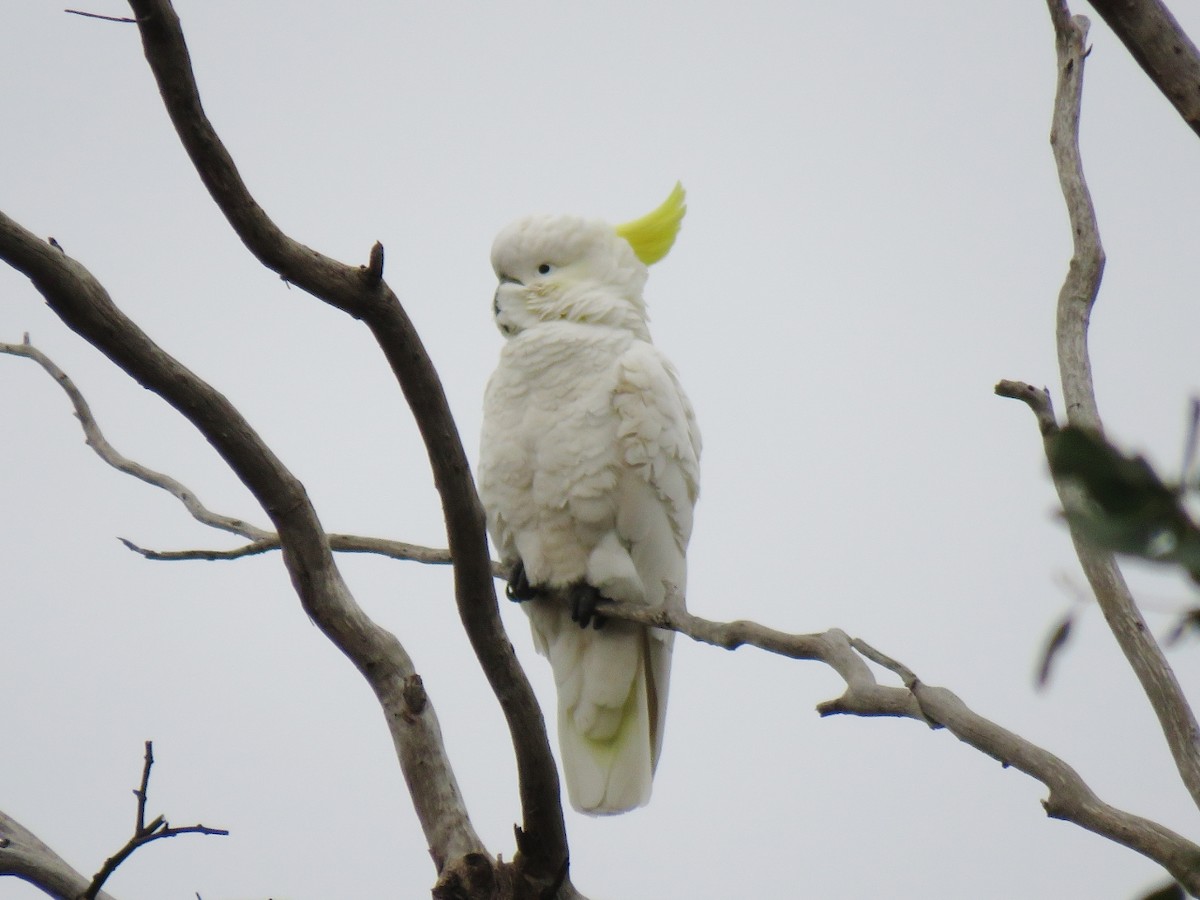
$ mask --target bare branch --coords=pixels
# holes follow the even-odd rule
[[[994,393],[998,396],[1019,400],[1027,404],[1035,414],[1042,436],[1047,436],[1057,431],[1059,426],[1053,409],[1051,397],[1047,388],[1037,388],[1032,385],[1022,382],[1002,380],[994,387]]]
[[[1159,0],[1090,0],[1091,4],[1122,42],[1154,83],[1174,106],[1187,124],[1200,136],[1200,53],[1166,6]]]
[[[1064,2],[1049,0],[1055,30],[1058,79],[1050,139],[1072,231],[1073,256],[1059,295],[1056,324],[1060,370],[1068,422],[1101,431],[1100,417],[1095,399],[1087,343],[1087,328],[1092,307],[1098,294],[1105,262],[1094,206],[1084,176],[1079,146],[1079,127],[1088,22],[1084,17],[1066,18]]]
[[[4,812],[0,812],[0,877],[9,876],[19,878],[53,897],[77,898],[90,888],[90,879],[78,872],[31,832]],[[95,895],[96,900],[115,900],[108,892],[101,891]]]
[[[227,550],[154,551],[144,548],[125,538],[118,538],[127,548],[150,560],[163,561],[199,560],[232,560],[281,549],[278,535],[237,518],[213,512],[200,503],[194,492],[172,477],[152,470],[120,454],[106,439],[82,393],[70,377],[47,356],[30,343],[29,335],[25,335],[22,344],[0,344],[0,353],[32,359],[55,379],[70,399],[84,431],[87,443],[101,459],[118,470],[167,491],[180,500],[198,522],[253,539],[250,544]],[[332,534],[327,537],[334,552],[375,554],[398,560],[437,565],[451,564],[450,551],[395,540],[348,534]],[[503,571],[498,563],[492,563],[493,574],[499,577]]]
[[[329,534],[328,539],[333,552],[370,554],[382,556],[400,561],[410,561],[433,565],[450,565],[452,561],[449,550],[423,546],[395,540],[348,534]],[[144,548],[124,538],[119,539],[129,549],[150,560],[161,561],[178,561],[201,560],[206,561],[233,560],[265,553],[280,549],[280,544],[277,536],[273,536],[228,550],[200,549],[173,551],[157,551]],[[492,562],[493,576],[499,578],[505,577],[503,568],[498,562]]]
[[[1069,216],[1074,248],[1069,270],[1059,294],[1057,312],[1057,345],[1068,422],[1101,432],[1102,424],[1095,398],[1087,342],[1088,323],[1099,288],[1105,260],[1092,200],[1084,178],[1079,148],[1079,124],[1088,22],[1083,16],[1069,17],[1065,1],[1047,0],[1055,27],[1058,80],[1051,133],[1051,143]],[[1072,540],[1080,563],[1106,620],[1155,711],[1181,777],[1194,801],[1200,806],[1200,729],[1174,674],[1136,606],[1112,554],[1093,547],[1072,527]],[[1064,508],[1073,508],[1064,485],[1056,483]],[[1038,417],[1044,440],[1050,436]]]
[[[186,834],[200,834],[216,836],[228,836],[228,830],[212,828],[200,824],[173,828],[161,814],[147,824],[145,820],[145,812],[148,796],[150,772],[154,761],[151,741],[146,741],[143,771],[139,787],[133,791],[137,799],[136,823],[132,837],[116,854],[106,860],[83,893],[79,895],[79,900],[96,900],[102,887],[121,864],[139,848],[154,841]]]
[[[198,428],[257,499],[274,523],[284,549],[283,559],[306,612],[338,648],[356,664],[378,697],[415,807],[439,869],[473,853],[483,852],[482,844],[471,825],[446,754],[432,703],[425,703],[420,711],[410,710],[405,689],[416,672],[404,648],[394,636],[374,623],[357,604],[338,570],[321,524],[303,487],[226,398],[160,348],[115,306],[105,290],[86,268],[0,213],[0,257],[28,276],[62,320],[148,389],[155,391]]]
[[[716,623],[689,614],[614,602],[604,604],[604,615],[676,631],[698,641],[731,650],[747,644],[794,659],[821,661],[833,667],[846,682],[846,690],[840,697],[817,705],[821,716],[839,714],[906,717],[922,721],[934,728],[944,728],[969,746],[1042,782],[1051,792],[1043,804],[1049,816],[1063,819],[1132,849],[1159,863],[1193,894],[1200,895],[1200,847],[1180,835],[1152,821],[1116,808],[1100,800],[1072,767],[1053,754],[970,710],[952,691],[923,683],[909,667],[835,628],[822,634],[790,635],[750,622]],[[905,688],[879,685],[863,657],[899,675]]]
[[[251,253],[286,280],[367,324],[392,368],[424,440],[445,517],[449,547],[454,562],[456,603],[470,642],[506,717],[517,762],[525,841],[515,862],[533,883],[556,884],[568,852],[559,781],[540,707],[502,627],[492,582],[492,567],[487,551],[484,518],[461,442],[440,381],[410,320],[382,276],[382,247],[373,248],[368,266],[350,267],[315,251],[285,235],[254,200],[202,108],[179,18],[167,0],[128,0],[138,20],[145,53],[167,111],[185,149],[212,198]]]
[[[31,359],[53,377],[70,399],[84,432],[87,445],[92,448],[101,459],[114,468],[146,483],[161,488],[177,498],[197,521],[210,527],[229,532],[257,541],[273,537],[271,533],[237,518],[221,515],[208,510],[190,490],[172,477],[153,470],[129,459],[117,451],[107,440],[101,431],[83,395],[68,375],[41,351],[31,344],[28,333],[20,344],[0,343],[0,353]]]
[[[65,9],[64,12],[76,15],[83,17],[97,19],[105,21],[120,23],[136,24],[137,20],[129,17],[117,17],[98,14],[72,9]]]

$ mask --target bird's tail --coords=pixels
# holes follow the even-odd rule
[[[661,704],[665,702],[665,686],[655,668],[661,668],[661,639],[641,627],[611,620],[602,631],[583,631],[571,623],[574,633],[563,636],[581,641],[575,663],[559,685],[558,729],[568,796],[574,809],[595,816],[621,813],[646,804],[650,799],[652,780],[661,741]]]

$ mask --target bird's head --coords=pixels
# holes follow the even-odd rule
[[[617,228],[604,222],[569,216],[533,215],[507,225],[495,239],[491,255],[493,267],[500,282],[494,297],[494,312],[498,328],[507,338],[543,323],[566,321],[628,329],[643,337],[648,337],[642,290],[648,275],[647,267],[665,256],[672,246],[686,210],[684,189],[678,183],[666,201],[650,214]]]

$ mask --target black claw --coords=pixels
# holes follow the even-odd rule
[[[570,587],[568,594],[570,612],[572,620],[578,623],[581,628],[587,628],[590,623],[598,630],[604,627],[607,619],[597,611],[597,607],[606,600],[595,587],[585,582],[578,582]]]
[[[512,602],[523,602],[533,599],[539,592],[529,583],[522,560],[518,560],[510,571],[506,588],[506,595]]]

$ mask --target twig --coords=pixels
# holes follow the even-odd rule
[[[150,560],[163,561],[206,560],[233,560],[277,550],[281,547],[278,535],[237,518],[212,511],[199,502],[194,492],[172,477],[152,470],[120,454],[106,439],[83,394],[68,375],[30,341],[28,334],[19,345],[0,343],[0,353],[31,359],[54,378],[70,399],[85,434],[86,442],[104,462],[124,473],[167,491],[180,500],[196,520],[211,527],[251,538],[251,543],[238,548],[224,550],[206,549],[175,551],[159,551],[147,549],[126,538],[118,538],[124,546]],[[334,552],[374,554],[398,560],[434,565],[446,565],[452,562],[450,551],[388,539],[350,534],[332,534],[327,537]],[[498,563],[492,563],[494,575],[503,571]]]
[[[428,565],[449,565],[453,562],[449,550],[418,545],[396,540],[349,534],[328,534],[331,549],[338,553],[372,554],[400,561],[415,562]],[[228,550],[198,549],[171,551],[158,551],[144,548],[125,538],[118,538],[125,547],[149,560],[158,561],[228,561],[262,554],[281,549],[277,535]],[[508,574],[500,562],[491,561],[492,573],[494,578],[504,578]]]
[[[233,533],[257,541],[275,537],[270,532],[250,524],[241,519],[212,512],[203,505],[192,491],[172,477],[146,467],[122,455],[108,442],[99,427],[83,395],[68,375],[41,351],[32,345],[27,333],[20,344],[0,343],[0,353],[31,359],[55,379],[69,398],[83,429],[87,445],[106,463],[124,473],[166,491],[178,499],[196,520],[209,527]]]
[[[1195,464],[1197,451],[1200,440],[1200,397],[1193,396],[1189,403],[1189,415],[1186,430],[1185,441],[1180,470],[1178,489],[1182,495],[1194,486],[1192,482],[1192,471]]]
[[[64,12],[84,17],[113,22],[135,24],[137,23],[137,19],[128,17],[117,17],[98,14],[72,9],[65,9]]]
[[[998,396],[1019,400],[1027,404],[1035,414],[1040,431],[1044,437],[1055,433],[1059,426],[1053,410],[1052,402],[1048,389],[1044,387],[1040,389],[1023,382],[1002,380],[994,387],[994,393]]]
[[[138,800],[134,833],[127,843],[104,863],[80,898],[80,900],[95,900],[104,884],[122,863],[141,847],[156,840],[187,834],[198,834],[226,836],[230,833],[226,830],[208,827],[200,824],[173,828],[161,814],[147,824],[145,818],[151,769],[154,761],[151,741],[146,741],[143,771],[140,786],[132,792]]]

